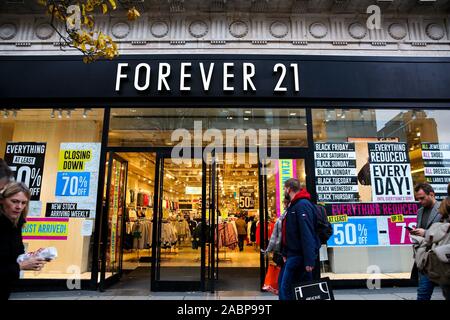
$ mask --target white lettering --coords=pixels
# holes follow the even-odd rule
[[[204,91],[208,91],[210,86],[212,75],[213,70],[215,65],[215,63],[211,63],[209,68],[208,75],[207,77],[206,77],[203,63],[200,63],[200,68],[202,80]]]
[[[248,91],[248,85],[250,85],[253,91],[256,91],[256,89],[251,79],[255,74],[255,67],[253,63],[243,63],[243,81],[244,85],[243,89],[244,91]]]
[[[127,77],[127,75],[126,74],[122,74],[122,68],[124,67],[128,67],[128,63],[118,63],[116,79],[116,86],[115,91],[120,91],[120,79],[126,79]]]
[[[181,67],[180,82],[180,91],[190,91],[191,89],[191,87],[187,86],[185,86],[185,79],[190,78],[191,78],[191,74],[190,73],[186,73],[186,68],[191,66],[191,63],[181,63]]]
[[[146,63],[141,63],[136,66],[135,73],[134,85],[136,89],[136,90],[141,91],[147,90],[150,84],[150,73],[151,69],[149,65]],[[145,68],[145,72],[146,72],[144,85],[142,86],[139,85],[139,78],[140,70],[141,68]]]
[[[228,86],[228,79],[230,78],[234,78],[234,76],[231,72],[230,74],[228,68],[230,67],[234,67],[234,63],[224,63],[223,68],[223,91],[233,91],[234,89],[234,87],[230,86]]]
[[[170,64],[166,63],[162,63],[159,65],[158,82],[158,91],[161,91],[162,89],[162,83],[164,83],[165,89],[165,90],[170,91],[170,88],[167,82],[166,78],[170,76],[171,71],[171,67]]]

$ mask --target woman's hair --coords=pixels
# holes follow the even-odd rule
[[[444,219],[448,219],[450,214],[450,197],[446,197],[441,203],[439,208],[439,212],[442,216]]]
[[[15,195],[21,192],[23,192],[26,197],[27,197],[28,201],[21,215],[21,219],[25,220],[27,216],[29,207],[29,203],[31,196],[30,190],[29,189],[24,183],[20,182],[12,182],[8,184],[7,184],[2,193],[0,193],[0,200],[6,199]],[[5,215],[4,211],[3,206],[4,205],[0,204],[0,213]],[[17,225],[19,221],[15,221],[15,225]]]

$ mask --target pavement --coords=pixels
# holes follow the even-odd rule
[[[111,289],[104,292],[83,290],[59,291],[21,292],[12,293],[10,299],[13,300],[278,300],[278,296],[268,292],[252,291],[218,291],[214,293],[204,292],[151,292],[143,290],[123,289]],[[385,288],[369,290],[370,289],[344,289],[334,290],[334,295],[336,300],[416,300],[417,288],[413,287],[403,287],[401,288]],[[436,287],[432,299],[433,300],[444,300],[441,289]]]

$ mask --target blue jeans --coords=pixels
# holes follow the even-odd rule
[[[434,290],[435,284],[429,280],[429,278],[424,274],[420,272],[419,273],[419,282],[417,294],[417,300],[430,300]]]
[[[295,300],[293,289],[293,285],[306,281],[313,281],[312,272],[306,272],[303,257],[297,256],[288,257],[280,272],[278,281],[279,285],[279,300]]]

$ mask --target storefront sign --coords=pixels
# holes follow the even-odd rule
[[[349,218],[347,222],[341,223],[337,223],[333,224],[333,236],[329,239],[328,244],[329,247],[344,246],[379,246],[377,218]]]
[[[69,218],[28,218],[27,223],[23,226],[22,231],[22,235],[24,240],[67,240],[68,234],[68,226]]]
[[[344,214],[350,216],[381,216],[404,215],[404,216],[408,215],[412,216],[416,215],[418,210],[420,207],[418,203],[413,202],[409,203],[357,203],[335,204],[326,204],[327,213],[329,216],[342,215]]]
[[[348,216],[346,215],[339,215],[335,216],[330,216],[328,217],[328,221],[333,224],[334,223],[347,222],[348,220]]]
[[[370,170],[372,190],[372,197],[374,202],[403,202],[414,201],[413,181],[411,174],[411,169],[407,144],[405,143],[368,143]]]
[[[76,218],[89,218],[90,214],[90,210],[83,210],[77,208],[78,204],[76,203],[47,203],[46,208],[46,217],[53,217]]]
[[[315,170],[316,174],[316,187],[318,202],[334,203],[337,202],[352,202],[357,201],[359,196],[356,166],[356,160],[355,147],[354,143],[314,143]]]
[[[94,218],[96,214],[96,203],[98,183],[98,175],[101,143],[61,143],[59,155],[58,168],[55,193],[57,202],[64,203],[76,203],[78,212],[80,210],[88,211],[90,214],[89,218]]]
[[[255,76],[257,72],[262,73],[262,77],[267,78],[275,74],[277,77],[272,89],[273,92],[285,92],[289,90],[285,82],[290,82],[294,92],[300,92],[299,66],[297,62],[288,64],[280,63],[273,63],[273,67],[257,70],[255,63],[247,62],[238,63],[232,62],[197,62],[195,63],[186,61],[177,63],[177,64],[165,62],[152,63],[142,62],[133,67],[128,63],[117,63],[115,87],[115,92],[120,92],[124,85],[130,85],[129,77],[134,79],[133,84],[134,89],[138,92],[148,91],[167,92],[174,90],[184,92],[190,92],[193,86],[205,92],[209,92],[211,88],[211,83],[216,83],[221,82],[223,92],[234,92],[235,89],[245,92],[257,92],[258,88],[255,84]],[[172,79],[178,77],[177,81],[173,82],[169,84],[168,79]],[[267,89],[267,83],[263,87]],[[235,78],[239,78],[238,83]],[[151,81],[152,78],[157,81]]]
[[[185,194],[200,195],[202,194],[202,187],[194,187],[186,186],[185,193]]]
[[[36,201],[40,200],[42,180],[46,148],[46,143],[28,142],[10,142],[6,144],[5,160],[14,173],[14,177],[16,181],[24,182],[29,187],[31,194],[31,201]]]
[[[390,221],[395,223],[398,222],[404,222],[404,216],[401,214],[397,215],[393,215],[390,217]]]
[[[380,246],[403,245],[410,245],[411,243],[408,230],[404,227],[408,226],[412,228],[416,226],[417,220],[415,216],[410,216],[404,217],[404,222],[398,222],[392,221],[391,217],[385,216],[377,217],[349,217],[346,222],[338,223],[333,223],[333,234],[327,243],[328,247],[359,247]]]
[[[449,101],[450,93],[446,85],[438,86],[434,85],[434,80],[439,79],[439,83],[445,84],[450,81],[450,64],[448,58],[441,57],[431,58],[401,57],[393,59],[389,57],[367,57],[293,55],[229,54],[165,54],[124,55],[113,61],[99,61],[94,64],[82,64],[81,60],[68,56],[51,58],[38,56],[30,57],[4,56],[0,58],[0,100],[5,106],[9,103],[20,105],[22,102],[31,101],[45,97],[50,101],[57,99],[64,99],[70,101],[82,101],[86,104],[106,104],[120,100],[131,104],[151,98],[155,102],[167,101],[167,97],[196,107],[200,104],[196,99],[202,98],[211,99],[233,98],[240,102],[242,98],[263,99],[305,99],[299,103],[306,103],[311,99],[325,99],[329,101],[362,99],[366,100],[427,101]],[[58,76],[60,69],[71,75],[62,81]],[[37,81],[44,74],[50,74],[42,81]],[[421,79],[424,81],[409,81],[409,79]]]
[[[255,205],[255,188],[252,186],[248,186],[246,187],[240,187],[239,190],[239,208],[242,209],[254,209]]]
[[[296,161],[292,159],[281,159],[275,162],[275,164],[277,166],[276,175],[275,180],[276,178],[276,200],[277,216],[280,216],[284,208],[284,184],[288,179],[297,177]]]
[[[417,217],[407,217],[409,218],[404,218],[402,222],[396,222],[391,219],[389,219],[388,223],[389,233],[390,245],[408,245],[412,244],[411,238],[409,236],[409,231],[405,227],[415,228],[417,224]]]
[[[442,201],[447,195],[447,187],[450,182],[450,143],[422,143],[422,156],[424,163],[424,170],[426,181],[431,184],[435,191],[436,199]]]

